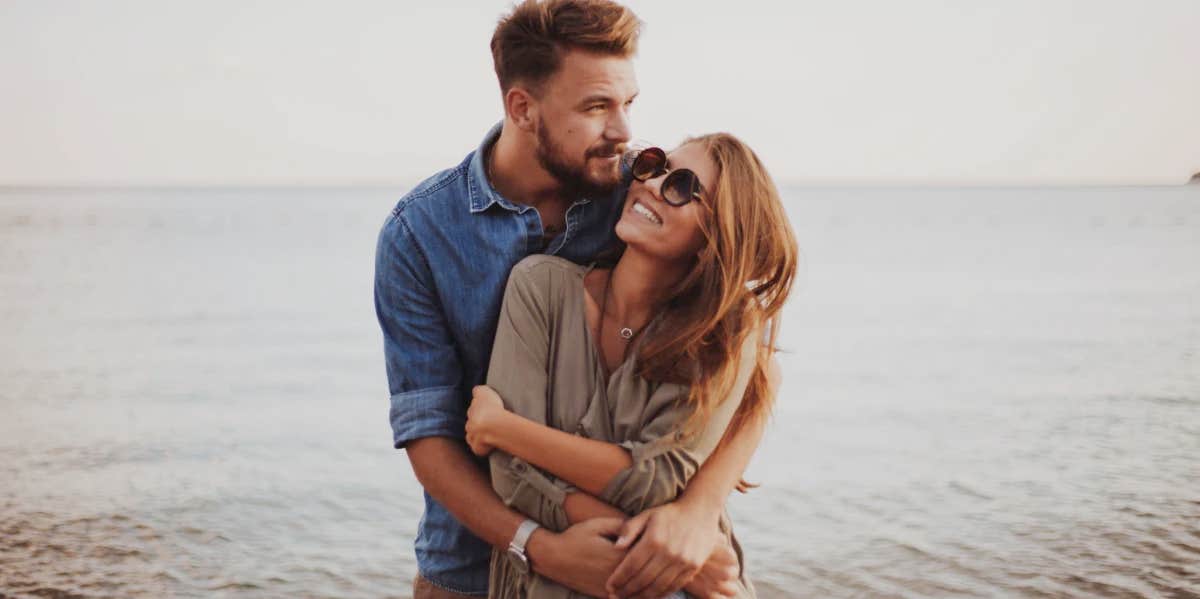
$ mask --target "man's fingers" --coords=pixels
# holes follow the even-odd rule
[[[661,554],[658,555],[649,555],[644,564],[624,585],[617,587],[616,594],[621,597],[635,597],[648,590],[655,579],[667,569],[666,561]],[[631,555],[646,544],[640,542],[629,555]]]
[[[655,598],[664,597],[681,589],[690,581],[693,576],[688,573],[686,569],[680,569],[672,578],[664,579],[660,576],[651,586],[651,597]]]
[[[628,552],[605,584],[609,593],[623,597],[628,597],[633,594],[628,591],[628,583],[648,566],[653,556],[653,551],[647,550],[646,543],[638,543],[632,550]]]
[[[621,529],[616,545],[618,549],[626,549],[634,542],[644,529],[649,518],[649,514],[645,512],[625,521]]]
[[[672,580],[677,577],[673,572],[671,573],[664,571],[651,581],[647,587],[637,594],[633,596],[633,599],[660,599],[666,597],[669,593],[669,585]]]
[[[625,523],[622,519],[605,517],[603,518],[595,518],[587,520],[586,523],[590,530],[601,536],[608,537],[616,537],[622,529]]]
[[[719,584],[717,591],[722,597],[735,597],[739,591],[736,579],[725,581]]]

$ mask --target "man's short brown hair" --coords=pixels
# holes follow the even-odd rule
[[[535,90],[559,69],[564,51],[575,49],[623,57],[635,55],[641,22],[631,10],[610,0],[523,0],[508,16],[501,18],[490,41],[495,69],[503,94],[518,82]]]

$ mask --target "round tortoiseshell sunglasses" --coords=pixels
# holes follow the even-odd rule
[[[633,177],[642,183],[667,173],[661,187],[661,194],[664,201],[673,206],[682,206],[693,200],[702,202],[704,189],[696,173],[687,168],[671,169],[667,166],[667,157],[665,151],[657,147],[643,149],[634,157],[631,168]]]

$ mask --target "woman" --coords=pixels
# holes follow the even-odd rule
[[[752,150],[727,133],[691,138],[668,156],[656,147],[640,152],[632,166],[634,178],[615,232],[624,247],[612,269],[578,265],[552,256],[531,256],[515,266],[508,282],[485,387],[477,387],[468,413],[467,440],[475,454],[489,456],[494,488],[506,502],[555,532],[592,517],[635,514],[674,499],[727,432],[765,419],[772,400],[769,378],[778,313],[789,291],[797,260],[796,245],[775,187]],[[503,551],[492,555],[490,597],[574,597],[572,591],[534,574]],[[753,589],[743,572],[735,596],[753,598]],[[737,550],[727,519],[722,518],[722,529]]]

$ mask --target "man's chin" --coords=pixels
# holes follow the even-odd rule
[[[611,169],[607,168],[600,169],[589,174],[586,183],[589,188],[595,191],[605,193],[609,193],[616,189],[620,181],[620,172],[617,163]]]
[[[618,181],[613,179],[598,180],[592,179],[586,182],[586,187],[582,190],[586,196],[592,197],[608,195],[614,192],[617,187]]]

